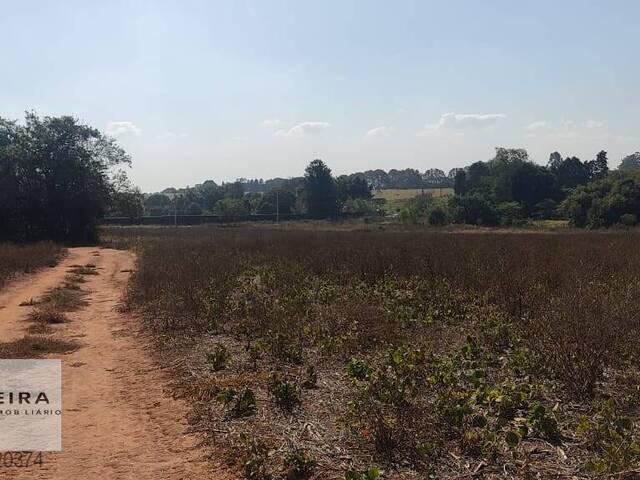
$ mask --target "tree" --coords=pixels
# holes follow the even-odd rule
[[[485,197],[478,193],[456,196],[451,199],[451,208],[454,214],[455,220],[460,223],[475,224],[480,225],[493,226],[499,224],[499,215],[494,204]]]
[[[467,192],[466,183],[466,173],[464,169],[458,169],[455,174],[454,183],[454,193],[457,195],[463,195]]]
[[[304,191],[307,209],[311,216],[317,218],[325,218],[337,215],[337,187],[330,170],[321,160],[317,159],[310,162],[305,171],[304,184]]]
[[[556,177],[558,184],[561,188],[574,188],[580,185],[586,184],[589,180],[590,176],[590,170],[589,166],[576,157],[568,157],[558,165],[551,168],[551,171]]]
[[[256,210],[258,214],[275,214],[279,212],[281,214],[289,214],[291,213],[296,201],[296,193],[288,189],[275,189],[267,192],[262,195],[258,203]]]
[[[17,240],[50,239],[66,241],[95,241],[97,220],[106,212],[114,193],[112,170],[120,164],[130,164],[130,158],[111,138],[69,116],[39,118],[35,113],[26,113],[24,126],[12,121],[0,119],[0,226],[0,238]]]
[[[620,175],[615,177],[611,176],[577,188],[561,203],[560,208],[569,219],[572,225],[578,227],[588,227],[592,228],[605,227],[629,221],[632,215],[637,218],[640,213],[640,181],[633,176],[626,176]]]
[[[439,169],[432,169],[426,170],[422,176],[424,185],[430,187],[439,188],[446,187],[450,185],[448,181],[447,177],[443,171]]]
[[[513,173],[511,181],[511,200],[515,201],[520,203],[526,215],[530,215],[535,205],[541,201],[554,195],[554,178],[547,168],[528,162],[518,166]]]
[[[229,197],[225,197],[217,202],[214,208],[214,212],[218,215],[230,218],[247,215],[251,212],[247,203],[244,199],[240,199]]]
[[[343,175],[336,179],[337,192],[340,203],[344,203],[348,199],[364,199],[368,200],[372,198],[371,188],[364,177],[356,175],[349,176]]]
[[[622,171],[627,171],[640,170],[640,152],[636,152],[623,158],[620,165],[619,165],[618,169]]]
[[[119,171],[113,178],[113,191],[110,204],[109,213],[110,216],[116,216],[131,218],[131,219],[141,217],[143,213],[143,196],[139,188],[134,186],[123,171]]]
[[[547,166],[549,169],[553,171],[555,169],[559,168],[562,163],[563,160],[561,154],[556,151],[552,153],[551,152],[550,157]]]
[[[589,180],[598,180],[603,178],[607,176],[609,172],[607,154],[607,152],[603,150],[598,153],[595,160],[587,162],[589,173]]]

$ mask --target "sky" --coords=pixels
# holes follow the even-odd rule
[[[591,160],[599,150],[607,150],[613,167],[627,154],[640,150],[640,40],[640,0],[485,0],[412,1],[406,0],[308,0],[56,1],[0,0],[0,118],[21,119],[26,109],[42,115],[72,115],[116,138],[133,159],[129,177],[146,192],[191,185],[210,179],[220,182],[244,178],[299,177],[310,160],[321,158],[338,174],[381,168],[449,169],[492,158],[495,146],[526,148],[532,160],[545,165],[551,151]]]

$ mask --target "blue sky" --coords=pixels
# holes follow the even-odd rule
[[[494,146],[526,147],[534,161],[545,164],[552,150],[590,160],[600,149],[608,150],[613,166],[625,155],[640,150],[640,42],[638,38],[640,2],[634,0],[478,1],[329,0],[147,1],[55,1],[1,0],[0,28],[4,40],[0,47],[0,116],[19,119],[27,108],[43,115],[72,114],[116,137],[133,157],[132,179],[146,191],[198,183],[206,179],[231,181],[238,177],[299,176],[310,159],[323,158],[337,174],[375,168],[452,168],[491,158]]]

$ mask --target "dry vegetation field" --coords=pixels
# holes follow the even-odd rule
[[[140,312],[157,340],[157,357],[174,371],[176,392],[193,402],[191,424],[218,453],[221,447],[246,479],[324,479],[547,478],[637,478],[640,466],[640,345],[640,263],[639,236],[630,233],[498,234],[285,231],[193,228],[171,229],[131,228],[106,231],[112,244],[138,249],[139,265],[129,286],[127,307]]]
[[[0,288],[16,274],[32,272],[40,268],[55,265],[62,254],[63,249],[51,242],[41,242],[25,245],[20,245],[8,243],[0,243]]]

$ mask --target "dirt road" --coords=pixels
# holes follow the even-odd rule
[[[18,307],[20,302],[41,296],[46,290],[61,284],[68,268],[74,264],[94,263],[100,275],[87,275],[82,288],[89,291],[88,306],[68,314],[71,322],[56,326],[55,337],[81,342],[82,347],[75,352],[51,358],[61,358],[63,384],[62,453],[44,453],[44,465],[10,469],[0,465],[0,478],[81,480],[88,479],[113,479],[226,480],[234,477],[207,461],[194,436],[187,433],[186,413],[188,408],[182,401],[174,400],[168,390],[166,373],[158,368],[151,358],[148,343],[138,329],[136,319],[129,315],[118,313],[116,306],[121,300],[130,270],[134,268],[134,255],[130,252],[107,249],[73,248],[66,259],[58,266],[24,278],[6,288],[0,296],[0,341],[7,341],[22,337],[27,324],[24,319],[30,307]]]

